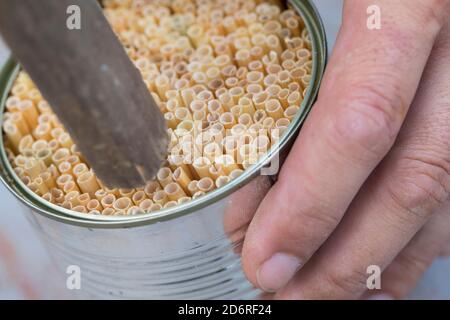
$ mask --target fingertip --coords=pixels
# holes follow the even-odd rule
[[[257,283],[260,288],[266,292],[270,293],[274,293],[286,286],[302,266],[303,264],[299,258],[293,255],[284,253],[277,253],[267,260],[257,269],[256,276]]]

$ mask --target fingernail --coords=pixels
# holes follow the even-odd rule
[[[302,265],[301,260],[295,256],[283,253],[276,253],[269,259],[262,264],[257,271],[257,282],[259,287],[263,290],[267,292],[275,292],[287,285],[287,284],[301,267]]]
[[[368,300],[394,300],[394,297],[390,295],[385,293],[380,293],[382,294],[376,294],[370,295],[365,299]]]

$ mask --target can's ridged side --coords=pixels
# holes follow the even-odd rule
[[[41,215],[31,214],[30,218],[55,259],[59,270],[63,273],[72,264],[81,268],[81,290],[74,292],[81,297],[100,298],[118,298],[137,299],[145,297],[151,299],[230,299],[257,298],[260,293],[246,280],[241,268],[239,254],[242,240],[247,224],[236,226],[226,232],[223,229],[222,212],[226,212],[234,200],[225,198],[210,207],[201,210],[191,215],[153,225],[127,229],[93,229],[60,223]]]

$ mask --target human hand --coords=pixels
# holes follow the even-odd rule
[[[342,28],[325,76],[318,99],[280,173],[278,180],[261,203],[248,229],[243,248],[243,267],[250,281],[266,291],[276,292],[275,298],[308,299],[322,299],[359,298],[366,293],[367,268],[374,264],[382,269],[381,292],[400,299],[406,295],[426,268],[439,254],[450,237],[450,46],[450,0],[426,1],[346,0]],[[366,9],[371,5],[378,5],[383,13],[381,30],[369,30],[366,26]]]

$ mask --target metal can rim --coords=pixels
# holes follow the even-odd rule
[[[287,3],[301,15],[310,34],[313,48],[313,58],[312,81],[306,97],[302,104],[302,112],[297,116],[280,142],[256,164],[245,171],[242,175],[226,185],[199,198],[178,206],[161,210],[155,213],[151,213],[135,216],[97,216],[84,214],[71,211],[46,202],[26,187],[15,174],[7,158],[3,142],[3,134],[0,129],[0,179],[11,193],[20,201],[36,212],[54,220],[74,225],[93,228],[124,228],[135,227],[174,219],[189,214],[205,207],[231,194],[257,176],[264,164],[269,162],[277,152],[281,152],[286,149],[288,143],[296,137],[317,96],[327,59],[327,44],[324,26],[319,14],[311,0],[288,0]],[[0,123],[2,123],[5,102],[13,82],[20,68],[13,58],[9,58],[5,64],[0,70]]]

